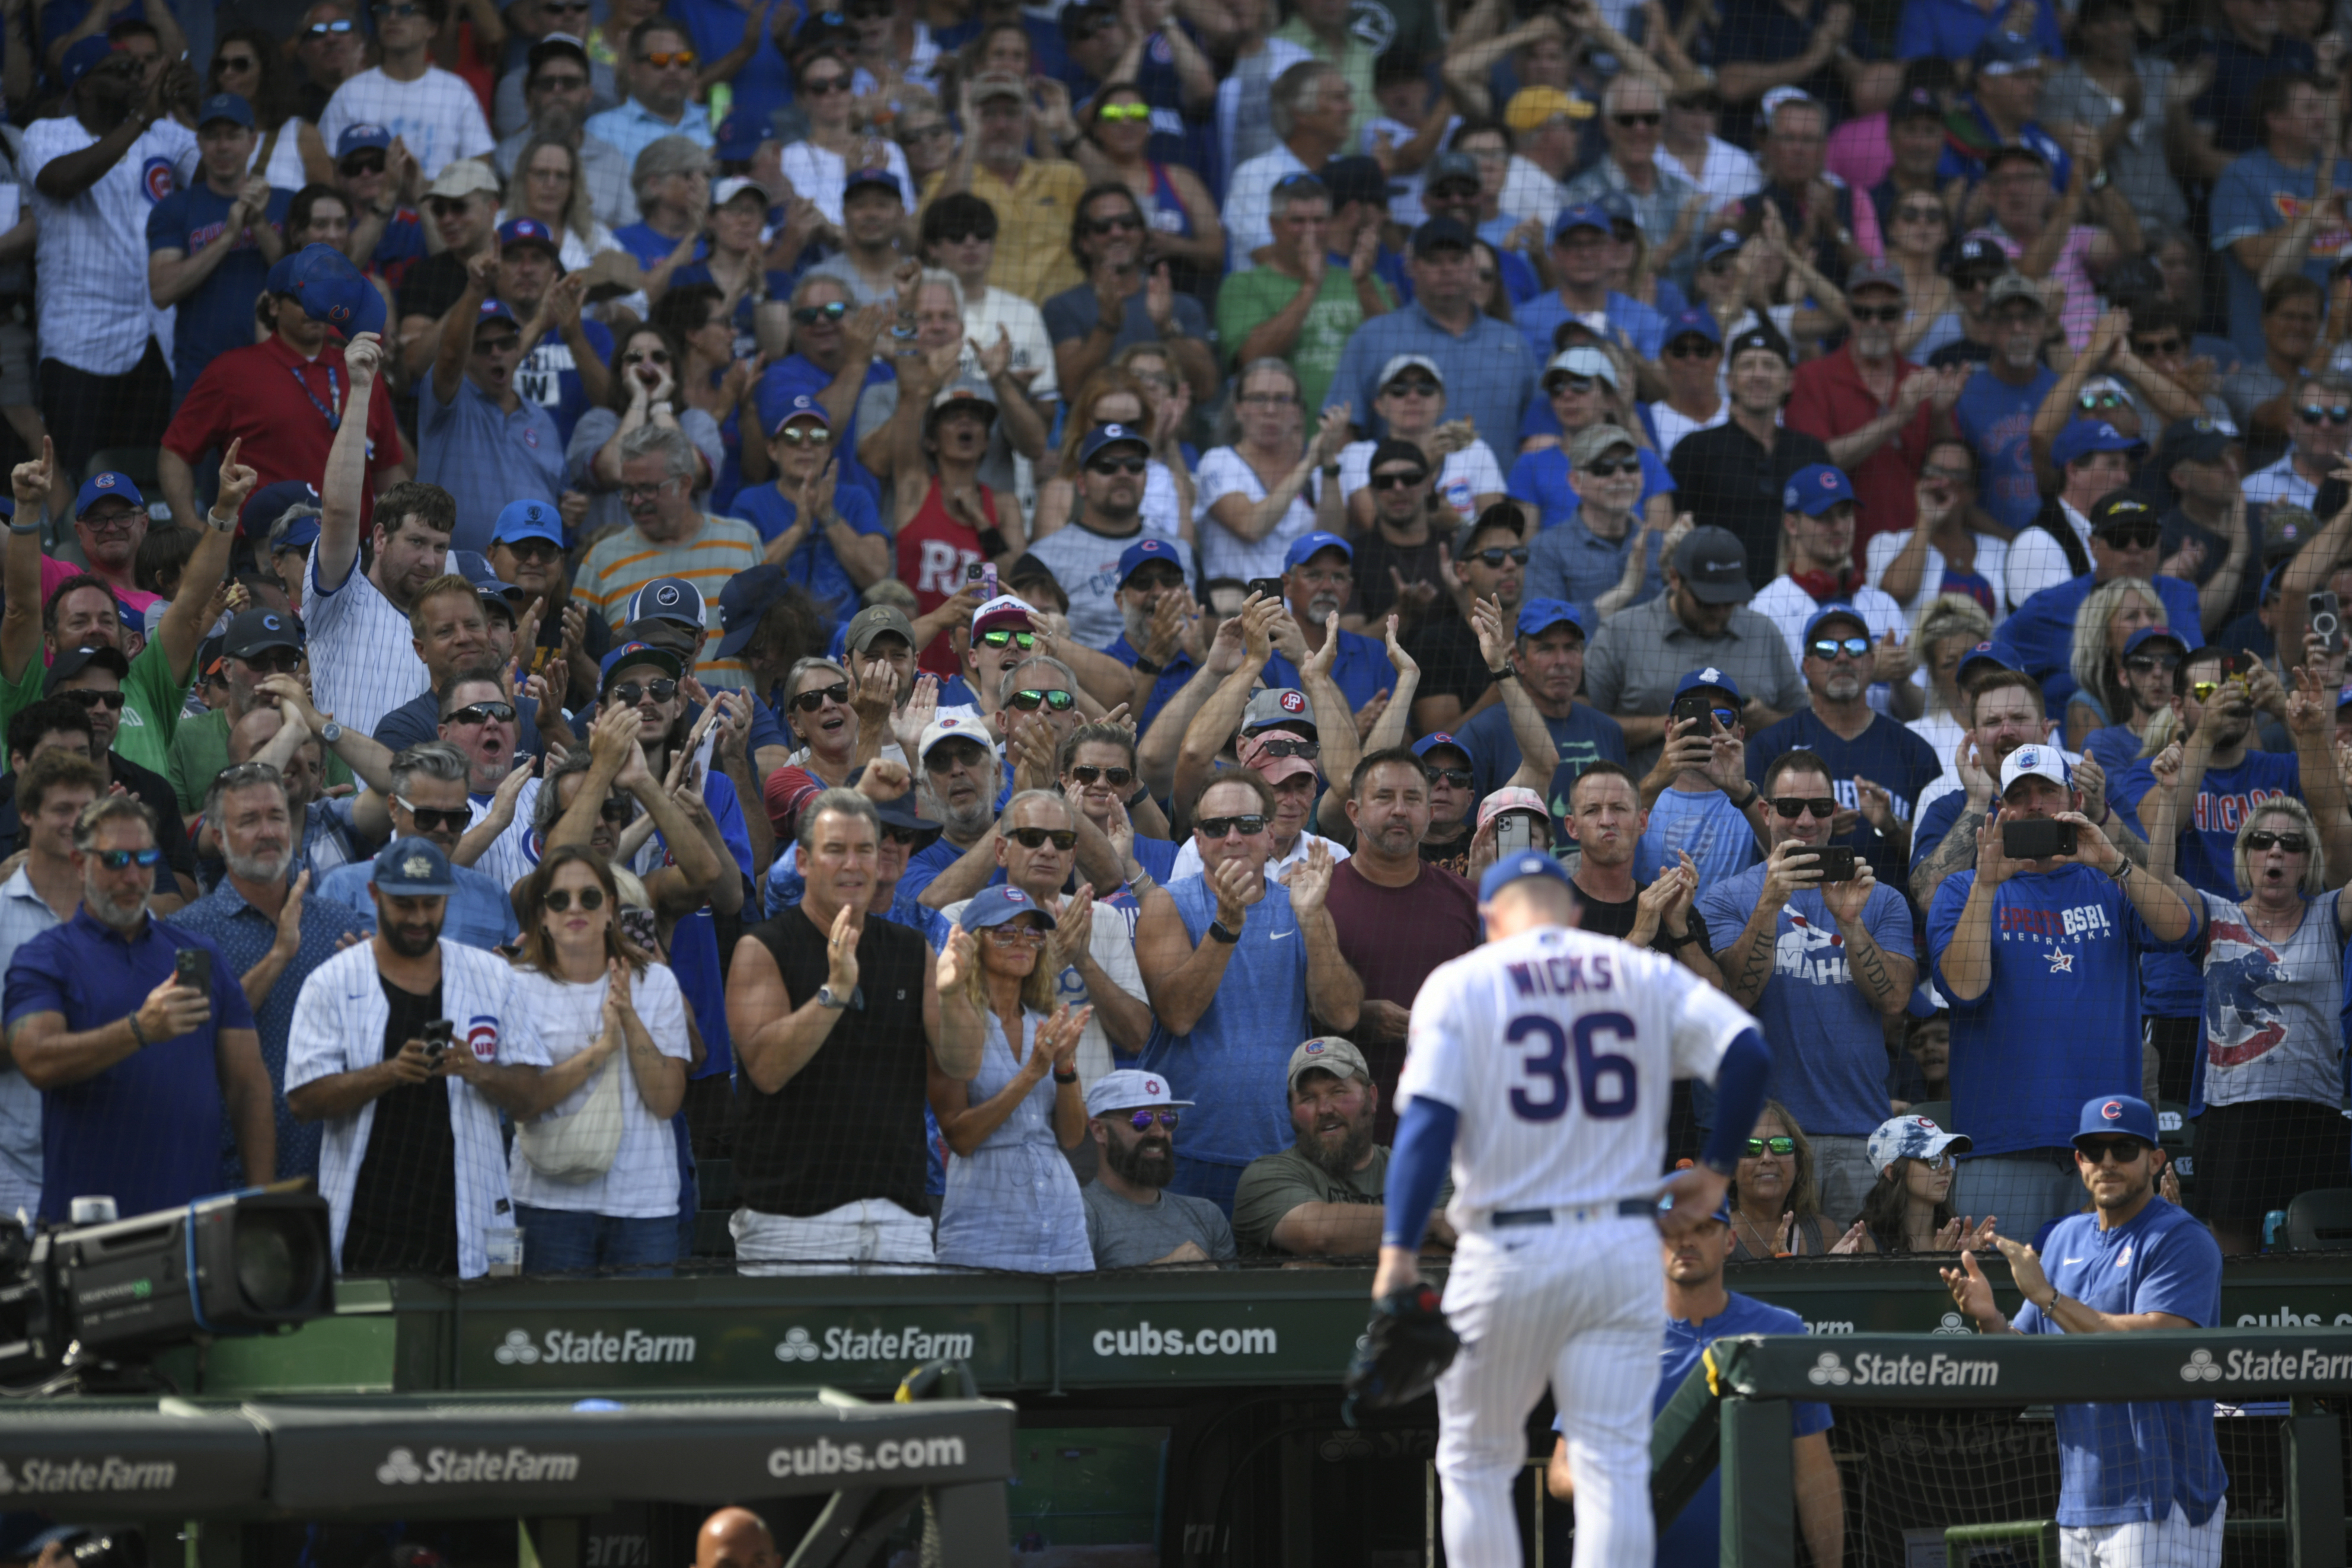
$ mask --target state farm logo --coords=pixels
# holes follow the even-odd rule
[[[176,1464],[171,1461],[126,1459],[116,1455],[94,1458],[50,1459],[39,1458],[21,1460],[14,1470],[0,1462],[0,1496],[169,1490],[176,1481]]]
[[[575,1481],[579,1479],[580,1460],[578,1454],[535,1452],[517,1445],[502,1451],[485,1448],[463,1449],[437,1447],[427,1449],[421,1461],[408,1447],[395,1447],[373,1473],[380,1485],[395,1486],[481,1483],[541,1483]]]
[[[1817,1358],[1815,1365],[1807,1372],[1807,1380],[1817,1386],[1843,1385],[1851,1382],[1852,1375],[1835,1353],[1824,1353]]]
[[[2215,1363],[2210,1351],[2199,1350],[2192,1353],[2188,1363],[2179,1369],[2179,1375],[2184,1382],[2218,1382],[2223,1375],[2223,1368]]]
[[[527,1329],[510,1329],[490,1354],[496,1364],[508,1366],[608,1364],[690,1364],[697,1358],[697,1336],[651,1333],[634,1326],[617,1332],[547,1329],[535,1340]]]
[[[796,1361],[812,1362],[817,1360],[820,1353],[805,1329],[796,1326],[787,1331],[784,1340],[776,1345],[774,1353],[777,1359],[788,1362]]]
[[[516,1329],[509,1331],[503,1343],[493,1351],[493,1359],[501,1364],[513,1365],[533,1365],[541,1359],[539,1348],[532,1343],[527,1331]]]
[[[911,1325],[895,1329],[856,1330],[841,1326],[825,1328],[821,1340],[801,1326],[791,1327],[773,1349],[775,1359],[784,1363],[833,1362],[920,1362],[942,1359],[971,1359],[976,1348],[976,1335],[966,1333],[935,1333]]]

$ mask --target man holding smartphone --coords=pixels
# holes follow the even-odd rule
[[[1943,880],[1927,919],[1932,977],[1953,1009],[1949,1074],[1954,1125],[1967,1128],[1975,1146],[1961,1168],[1952,1202],[1963,1212],[1997,1217],[2004,1235],[2031,1236],[2046,1220],[2076,1211],[2082,1194],[2071,1146],[2074,1116],[2066,1107],[2140,1079],[2142,1049],[2138,963],[2143,951],[2179,952],[2192,946],[2201,929],[2197,903],[2177,878],[2158,878],[2131,862],[2084,813],[2071,769],[2056,748],[2039,743],[2017,747],[2000,766],[1999,809],[1975,826],[1975,864]],[[2004,828],[2053,824],[2074,827],[2074,852],[2020,858],[2006,843]]]

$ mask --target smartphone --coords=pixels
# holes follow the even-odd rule
[[[2076,852],[2076,832],[2074,824],[2049,819],[2029,819],[2003,822],[2003,853],[2013,859],[2033,860],[2073,854]]]
[[[2222,653],[2220,661],[2220,672],[2222,679],[2244,682],[2252,664],[2252,659],[2241,651],[2232,650]]]
[[[2310,594],[2308,601],[2308,628],[2323,639],[2322,651],[2331,655],[2344,653],[2346,645],[2340,601],[2336,592],[2329,591]]]
[[[1814,848],[1822,883],[1849,883],[1854,879],[1856,868],[1856,851],[1853,846],[1824,844]]]
[[[1713,703],[1706,691],[1695,689],[1675,699],[1670,710],[1671,722],[1676,724],[1694,719],[1701,720],[1704,726],[1701,734],[1712,734],[1711,716]]]
[[[982,564],[982,580],[985,597],[990,600],[997,598],[1001,593],[997,569],[992,560]]]
[[[982,580],[982,562],[975,560],[968,564],[966,570],[966,582],[977,582]]]
[[[1530,814],[1523,810],[1514,810],[1504,813],[1496,823],[1496,842],[1497,857],[1535,848],[1534,821]]]
[[[206,996],[210,994],[212,980],[212,954],[208,949],[197,948],[177,949],[175,956],[175,983]]]
[[[1265,577],[1249,580],[1246,585],[1246,592],[1257,594],[1263,601],[1278,601],[1284,598],[1280,578]]]
[[[426,1047],[428,1062],[436,1064],[450,1045],[453,1038],[453,1025],[447,1019],[430,1020],[423,1030],[421,1038]]]

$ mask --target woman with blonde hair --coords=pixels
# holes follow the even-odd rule
[[[1055,467],[1040,484],[1031,540],[1058,530],[1069,521],[1076,506],[1080,446],[1087,434],[1097,425],[1117,423],[1150,432],[1154,452],[1148,463],[1141,512],[1145,530],[1197,546],[1193,513],[1193,484],[1168,423],[1170,414],[1134,366],[1150,353],[1135,354],[1135,350],[1159,350],[1157,344],[1130,346],[1123,361],[1107,365],[1089,376],[1070,406]],[[1161,350],[1160,372],[1171,382],[1170,399],[1183,398],[1173,417],[1179,422],[1190,401]]]
[[[1933,747],[1947,774],[1953,770],[1956,750],[1968,733],[1961,716],[1968,704],[1957,678],[1962,659],[1992,634],[1990,618],[1974,600],[1957,593],[1936,597],[1919,619],[1915,635],[1921,666],[1929,675],[1926,714],[1906,726]]]
[[[1811,1144],[1783,1104],[1768,1099],[1736,1167],[1728,1193],[1734,1237],[1733,1261],[1853,1252],[1864,1231],[1858,1222],[1832,1242],[1820,1205]]]
[[[2080,753],[2095,731],[2114,726],[2129,726],[2136,736],[2145,729],[2146,713],[2137,706],[2137,686],[2126,678],[2126,651],[2137,632],[2165,626],[2165,607],[2152,582],[2145,578],[2116,578],[2095,588],[2084,601],[2075,618],[2069,667],[2078,686],[2067,700],[2064,748]],[[2168,669],[2160,684],[2161,700],[2154,706],[2168,706],[2171,694]],[[2144,649],[2142,657],[2152,661],[2158,654]]]

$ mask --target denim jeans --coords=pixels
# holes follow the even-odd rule
[[[631,1218],[518,1204],[515,1222],[524,1229],[524,1270],[530,1275],[584,1272],[626,1273],[645,1277],[667,1277],[678,1255],[678,1224],[674,1217]]]

